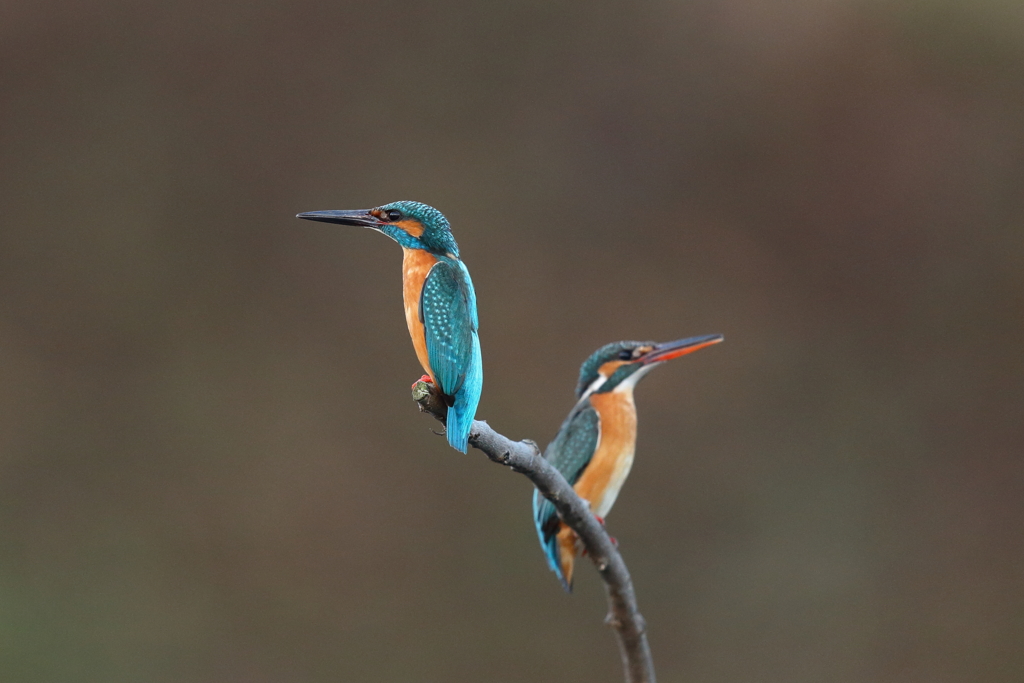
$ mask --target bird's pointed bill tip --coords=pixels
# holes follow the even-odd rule
[[[296,217],[300,219],[329,223],[362,227],[378,227],[383,223],[368,210],[323,210],[298,213]]]

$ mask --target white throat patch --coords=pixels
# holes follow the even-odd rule
[[[617,385],[612,391],[615,392],[631,393],[638,382],[644,376],[659,363],[655,362],[642,367]]]

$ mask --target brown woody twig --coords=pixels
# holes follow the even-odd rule
[[[655,673],[644,620],[637,608],[634,590],[627,567],[610,537],[594,516],[588,504],[579,497],[561,474],[542,455],[536,443],[529,440],[513,441],[495,431],[484,421],[474,420],[468,442],[493,461],[527,476],[542,494],[553,503],[561,518],[580,538],[604,582],[610,611],[605,620],[617,634],[627,683],[655,683]],[[433,384],[421,381],[413,385],[413,396],[422,411],[430,414],[444,424],[448,408]]]

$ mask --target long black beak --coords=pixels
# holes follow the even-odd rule
[[[367,210],[327,210],[299,213],[296,217],[301,219],[345,225],[373,228],[377,228],[384,223]]]
[[[724,340],[724,336],[720,334],[714,334],[683,339],[656,345],[653,349],[639,359],[643,365],[665,361],[691,353]]]

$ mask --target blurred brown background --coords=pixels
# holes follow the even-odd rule
[[[510,436],[549,440],[569,407],[578,364],[599,344],[623,338],[666,339],[722,331],[728,342],[658,370],[637,391],[641,423],[637,463],[609,523],[633,571],[662,681],[1011,682],[1024,676],[1024,355],[1024,12],[1018,2],[703,0],[692,2],[162,2],[21,0],[0,5],[0,678],[12,682],[620,681],[620,669],[596,572],[582,565],[575,595],[563,596],[534,539],[527,481],[484,460],[450,450],[408,396],[419,371],[400,312],[400,248],[376,233],[295,221],[295,212],[420,199],[447,213],[478,288],[486,382],[479,415]]]

